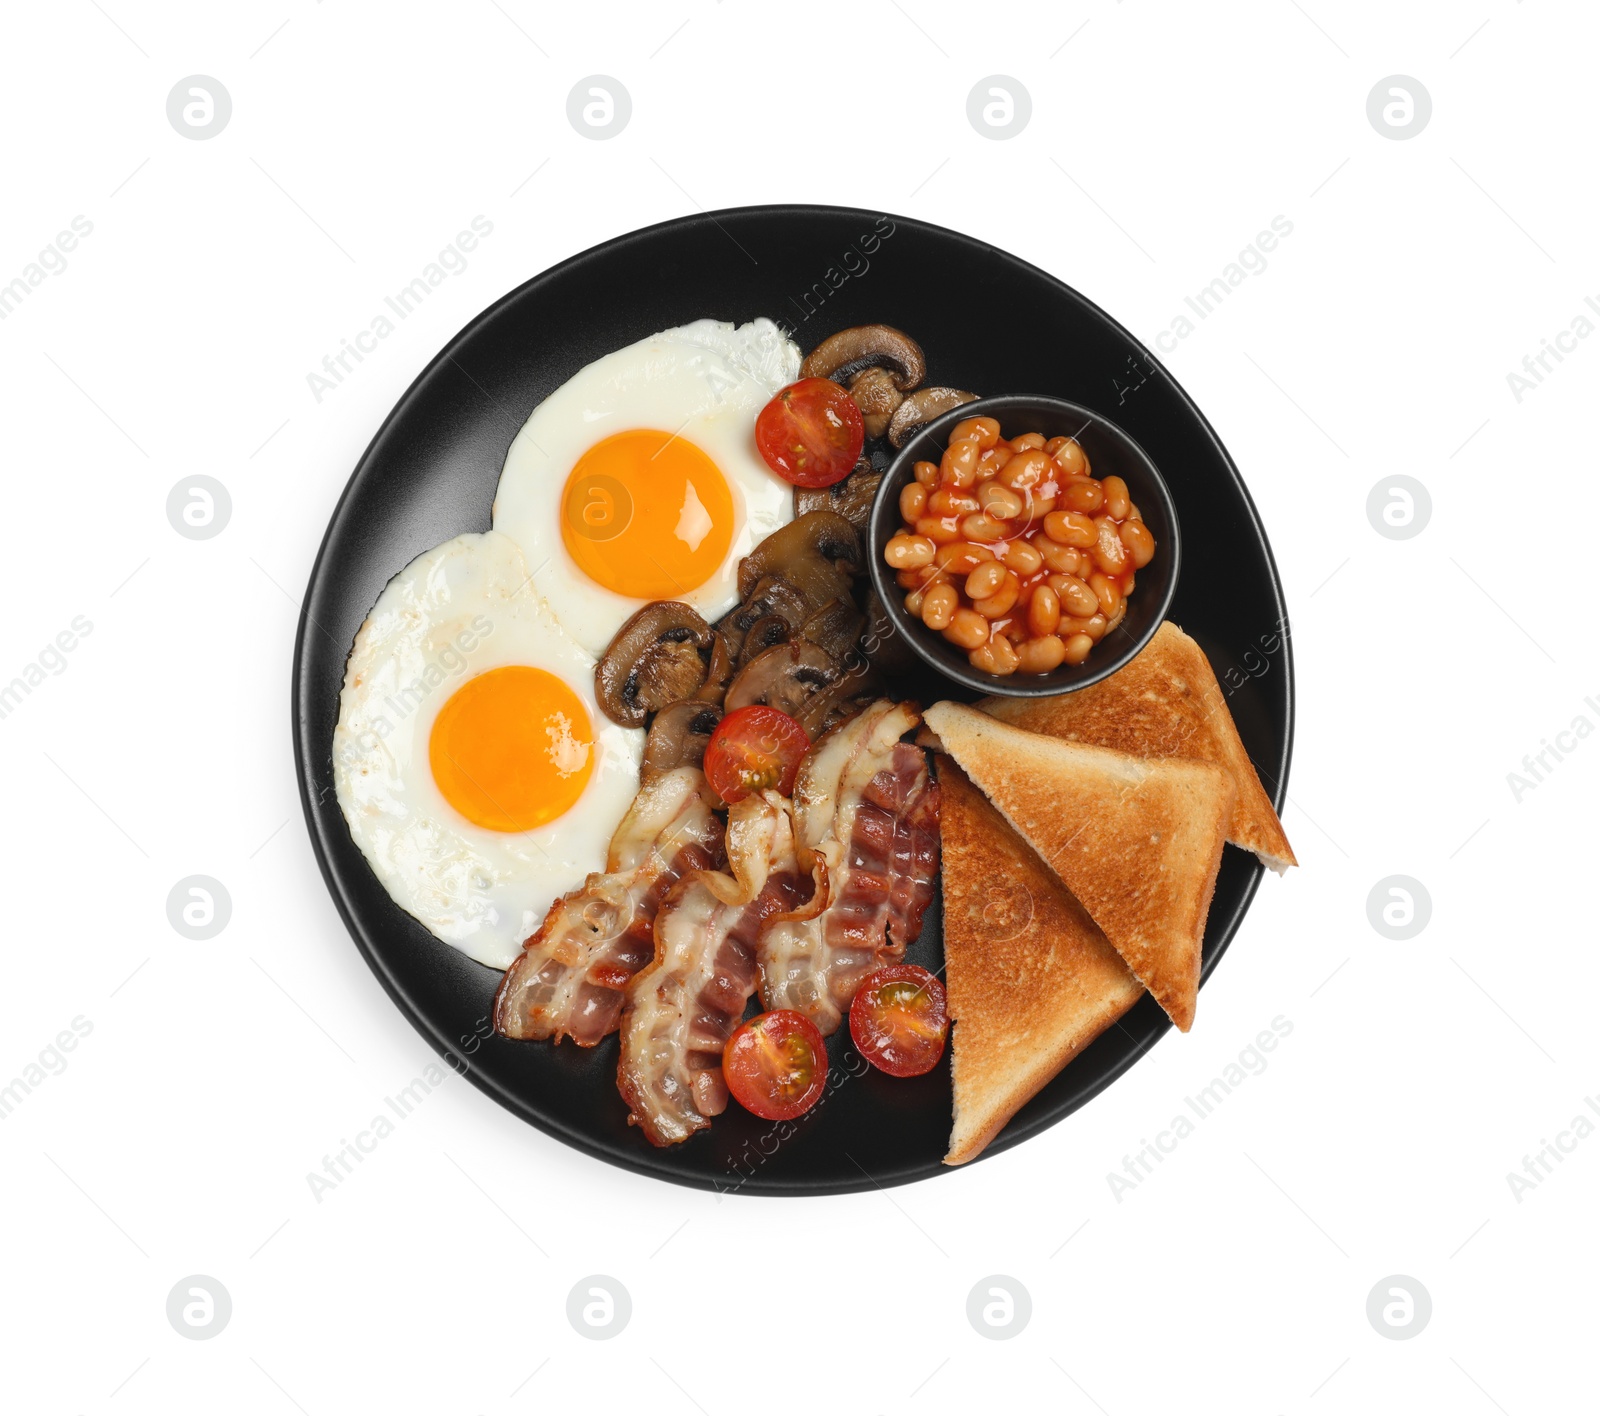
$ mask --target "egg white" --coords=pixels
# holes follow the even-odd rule
[[[801,352],[771,320],[759,319],[740,327],[707,319],[651,336],[588,364],[535,408],[508,451],[494,503],[493,527],[521,545],[538,589],[565,630],[590,653],[601,655],[620,625],[646,601],[622,596],[592,581],[566,550],[561,534],[562,496],[570,472],[592,445],[616,433],[643,427],[674,433],[698,446],[718,465],[732,492],[735,523],[730,547],[717,571],[701,585],[676,596],[712,621],[737,605],[737,562],[764,537],[793,519],[792,487],[773,474],[756,450],[754,418],[775,392],[798,377]]]
[[[333,749],[336,795],[355,842],[392,898],[439,938],[484,964],[503,969],[514,961],[555,898],[581,883],[587,873],[604,868],[610,838],[637,790],[644,732],[611,724],[598,709],[593,690],[594,657],[569,639],[533,588],[523,555],[513,541],[493,532],[459,536],[419,556],[388,584],[359,633],[347,667]],[[429,763],[428,740],[438,713],[460,686],[482,672],[509,665],[535,666],[559,677],[577,694],[591,718],[596,759],[583,793],[564,815],[529,832],[490,831],[459,814],[436,787]]]

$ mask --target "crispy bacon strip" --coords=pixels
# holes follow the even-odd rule
[[[582,886],[557,900],[497,989],[493,1014],[496,1031],[516,1039],[571,1037],[579,1046],[592,1047],[617,1027],[627,983],[654,956],[653,925],[661,900],[682,876],[717,864],[722,850],[723,825],[713,809],[719,804],[698,767],[682,767],[654,778],[641,789],[611,840],[606,873],[591,873]]]
[[[670,892],[655,918],[655,959],[629,985],[621,1032],[618,1085],[634,1122],[657,1147],[682,1142],[726,1108],[728,1097],[720,1065],[725,1044],[739,1023],[758,982],[754,951],[762,925],[773,915],[795,908],[810,886],[797,865],[789,803],[772,792],[746,798],[730,810],[726,845],[732,875],[704,869],[685,877]]]
[[[913,705],[880,700],[820,740],[802,764],[796,784],[794,809],[801,862],[814,870],[818,885],[808,905],[767,925],[757,950],[764,1007],[798,1010],[827,1035],[838,1027],[862,979],[874,969],[902,958],[907,944],[916,937],[935,887],[939,840],[938,787],[930,779],[923,750],[899,740],[921,720]]]

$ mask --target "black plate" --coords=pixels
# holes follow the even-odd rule
[[[919,1080],[894,1080],[865,1067],[842,1031],[830,1044],[837,1087],[792,1128],[771,1127],[735,1107],[681,1147],[656,1151],[630,1126],[615,1087],[616,1037],[589,1051],[483,1036],[497,975],[436,940],[389,899],[348,835],[332,787],[331,744],[346,659],[355,635],[387,581],[418,554],[461,532],[488,529],[493,495],[507,447],[534,406],[588,362],[656,331],[706,317],[742,322],[764,315],[786,324],[803,350],[840,328],[875,321],[901,326],[925,345],[932,381],[989,393],[1034,389],[1102,409],[1141,443],[1167,477],[1184,531],[1184,569],[1171,615],[1202,644],[1224,685],[1241,735],[1276,804],[1283,801],[1292,740],[1292,664],[1282,592],[1264,530],[1236,468],[1203,416],[1147,350],[1096,306],[1051,276],[997,249],[940,227],[866,211],[802,206],[737,209],[671,221],[598,246],[530,280],[472,321],[413,383],[367,449],[334,513],[309,581],[293,667],[293,733],[307,825],[330,891],[366,961],[409,1020],[449,1062],[516,1115],[589,1154],[642,1173],[698,1187],[791,1195],[847,1192],[940,1174],[950,1125],[948,1064]],[[1170,1026],[1147,996],[1021,1111],[985,1154],[994,1155],[1057,1122],[1115,1080]],[[1209,976],[1241,921],[1263,872],[1252,856],[1227,848],[1206,931],[1203,973]],[[907,958],[936,969],[942,962],[941,917],[936,906]]]

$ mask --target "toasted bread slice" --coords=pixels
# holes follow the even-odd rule
[[[1167,621],[1135,659],[1110,677],[1080,691],[1042,699],[989,698],[976,705],[993,716],[1024,729],[1145,757],[1186,757],[1214,763],[1232,776],[1238,795],[1228,830],[1228,841],[1255,853],[1262,862],[1280,874],[1297,863],[1280,822],[1241,741],[1217,679],[1201,647],[1173,623]]]
[[[945,973],[952,1030],[953,1127],[945,1164],[962,1164],[980,1154],[1014,1114],[1097,1036],[1119,1019],[1143,995],[1143,987],[1083,908],[1033,850],[949,757],[938,760],[941,806]]]
[[[1180,1030],[1191,1027],[1197,997],[1202,936],[1236,793],[1230,775],[1212,764],[1185,759],[1147,759],[1025,731],[964,705],[943,701],[926,710],[925,721],[951,755],[1071,891]]]

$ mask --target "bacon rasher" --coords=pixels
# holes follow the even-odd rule
[[[819,740],[800,767],[793,799],[799,863],[812,870],[818,885],[808,905],[767,925],[757,948],[764,1008],[800,1011],[827,1036],[837,1028],[862,979],[878,967],[898,961],[921,928],[922,917],[934,893],[939,841],[938,786],[930,780],[924,751],[900,739],[921,721],[912,704],[879,700]]]
[[[592,1047],[617,1028],[627,984],[654,957],[653,927],[659,905],[671,887],[688,873],[715,866],[721,858],[724,826],[714,810],[719,804],[698,767],[681,767],[653,778],[641,789],[610,842],[606,873],[592,873],[582,886],[557,900],[497,989],[493,1013],[495,1030],[514,1039],[570,1038],[580,1046]]]
[[[656,1146],[675,1145],[704,1127],[727,1106],[728,1096],[721,1068],[724,1046],[740,1022],[758,981],[754,946],[767,919],[796,907],[805,897],[811,882],[798,870],[788,801],[773,792],[748,797],[729,809],[727,852],[731,875],[705,869],[686,876],[669,892],[655,918],[655,958],[629,985],[621,1030],[618,1088],[630,1109],[630,1118]]]

